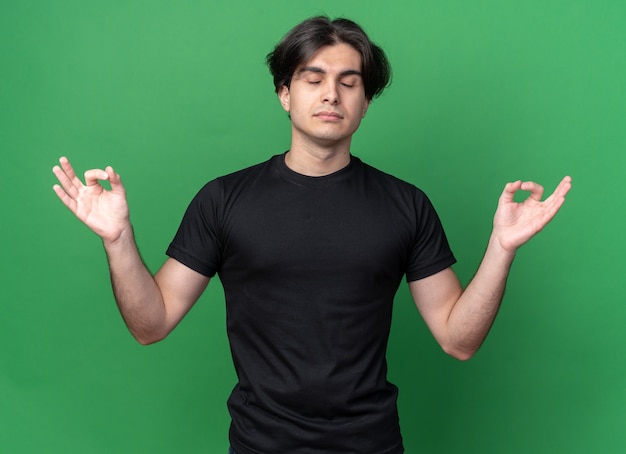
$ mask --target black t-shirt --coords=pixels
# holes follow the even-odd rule
[[[295,173],[286,166],[282,154],[266,162],[211,181],[194,197],[166,254],[210,278],[217,273],[225,290],[228,334],[238,381],[228,402],[232,420],[229,440],[239,454],[335,454],[344,453],[395,454],[403,452],[396,405],[397,388],[386,380],[387,366],[385,356],[390,327],[393,298],[404,275],[409,282],[437,273],[455,262],[436,212],[425,195],[414,186],[364,164],[355,156],[345,169],[324,177],[310,177]]]

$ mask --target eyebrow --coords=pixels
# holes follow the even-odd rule
[[[327,71],[319,67],[311,66],[306,66],[297,71],[298,74],[301,74],[305,72],[311,72],[321,74],[326,74]],[[339,73],[340,77],[351,75],[356,75],[362,77],[362,73],[360,71],[349,69],[350,70],[345,70]]]

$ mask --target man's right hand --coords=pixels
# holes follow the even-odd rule
[[[93,231],[102,238],[105,243],[115,243],[125,231],[131,229],[128,205],[125,190],[119,175],[109,165],[105,170],[94,169],[84,172],[85,184],[77,177],[73,168],[67,158],[61,157],[59,161],[61,166],[53,166],[53,172],[61,185],[55,184],[53,188],[56,194],[66,207]],[[99,180],[109,180],[112,189],[107,190],[100,184]]]

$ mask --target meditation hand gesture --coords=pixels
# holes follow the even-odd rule
[[[119,239],[124,231],[131,228],[125,190],[121,182],[120,176],[109,166],[105,170],[93,169],[85,172],[85,185],[76,175],[73,168],[67,158],[63,157],[60,160],[60,166],[54,166],[53,171],[60,184],[53,185],[54,191],[67,208],[79,219],[106,242],[114,242]],[[98,180],[109,180],[112,189],[107,190],[100,184]]]
[[[571,188],[571,177],[564,177],[553,193],[545,201],[541,201],[544,189],[541,185],[533,182],[524,182],[518,181],[507,184],[499,200],[498,207],[494,219],[494,235],[501,247],[508,251],[513,252],[545,227],[556,214],[564,202],[565,196]],[[514,202],[514,194],[519,190],[530,191],[530,196],[521,203]]]

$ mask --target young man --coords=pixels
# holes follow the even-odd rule
[[[135,245],[124,189],[119,175],[111,168],[86,171],[84,186],[65,157],[53,170],[61,185],[53,187],[61,200],[83,222],[102,237],[109,263],[116,300],[127,326],[139,342],[146,345],[165,338],[197,300],[216,272],[224,287],[227,304],[227,327],[238,381],[228,402],[232,420],[230,434],[231,448],[239,454],[278,453],[360,453],[395,454],[403,452],[396,406],[397,389],[386,380],[385,351],[390,328],[393,298],[402,279],[406,278],[418,309],[441,347],[450,355],[465,361],[477,351],[495,318],[516,249],[542,229],[556,214],[572,184],[566,176],[551,196],[541,203],[543,188],[534,182],[507,183],[499,201],[493,231],[483,260],[472,282],[463,290],[451,266],[455,261],[438,218],[426,196],[416,187],[374,169],[350,154],[350,142],[371,102],[389,83],[390,68],[383,52],[369,40],[361,28],[350,20],[319,17],[305,21],[291,30],[268,57],[279,101],[291,118],[292,140],[289,151],[261,164],[209,182],[193,200],[167,253],[170,257],[153,277],[143,264]],[[521,189],[531,193],[524,203],[513,202],[514,193]],[[104,190],[97,180],[110,180],[111,191]]]

